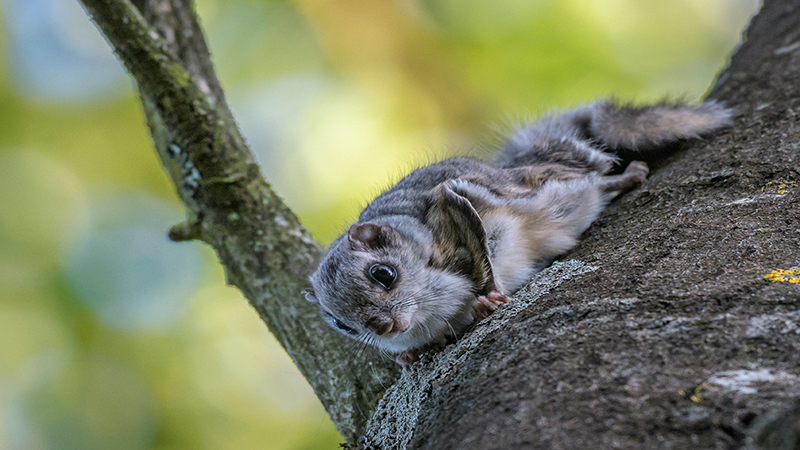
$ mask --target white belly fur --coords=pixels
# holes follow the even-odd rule
[[[487,213],[481,218],[489,240],[490,259],[496,284],[501,291],[508,294],[512,293],[524,285],[533,274],[534,270],[533,250],[530,241],[530,237],[526,235],[523,218],[499,209]]]

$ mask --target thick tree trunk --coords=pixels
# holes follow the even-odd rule
[[[800,0],[768,0],[747,33],[745,41],[710,94],[739,110],[734,126],[717,137],[683,149],[660,163],[643,186],[615,202],[586,234],[579,247],[547,270],[463,339],[439,353],[425,355],[389,389],[372,415],[384,389],[398,372],[369,353],[354,360],[339,336],[326,328],[299,294],[321,250],[261,178],[224,102],[189,0],[81,0],[139,85],[156,148],[189,210],[189,221],[170,232],[175,239],[200,239],[215,247],[232,283],[242,290],[310,382],[345,438],[368,448],[502,449],[523,448],[738,448],[742,447],[795,448],[800,437],[800,274],[789,271],[800,263]]]
[[[639,188],[614,203],[590,229],[577,249],[540,275],[513,300],[457,344],[413,367],[387,392],[360,442],[368,448],[461,449],[576,448],[800,448],[800,270],[786,273],[800,264],[800,1],[768,0],[749,28],[743,43],[709,95],[738,109],[734,126],[715,138],[682,149],[656,167],[652,176]]]

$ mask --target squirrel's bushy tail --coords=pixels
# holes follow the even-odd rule
[[[641,106],[621,105],[612,100],[602,100],[580,107],[562,114],[546,116],[541,120],[516,128],[503,145],[495,163],[499,167],[515,167],[538,164],[561,164],[585,169],[603,174],[609,172],[617,159],[616,153],[620,151],[638,151],[644,154],[679,140],[699,137],[714,131],[730,123],[733,111],[720,103],[709,101],[694,106],[682,101],[665,101],[652,105]]]

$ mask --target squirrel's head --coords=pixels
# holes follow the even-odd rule
[[[322,318],[337,330],[360,341],[393,353],[414,349],[438,341],[463,329],[472,319],[468,319],[473,297],[473,285],[469,278],[445,269],[430,231],[419,222],[404,216],[390,216],[379,222],[369,222],[352,225],[346,234],[335,241],[311,278],[312,288],[305,291],[306,299],[318,304]]]

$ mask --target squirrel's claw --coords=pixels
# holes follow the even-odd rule
[[[483,296],[478,296],[476,301],[473,305],[473,316],[477,319],[481,319],[486,317],[496,310],[500,304],[509,302],[509,298],[503,294],[497,291],[493,291]]]
[[[419,359],[419,352],[417,349],[407,350],[395,356],[395,361],[404,368],[408,367]]]

